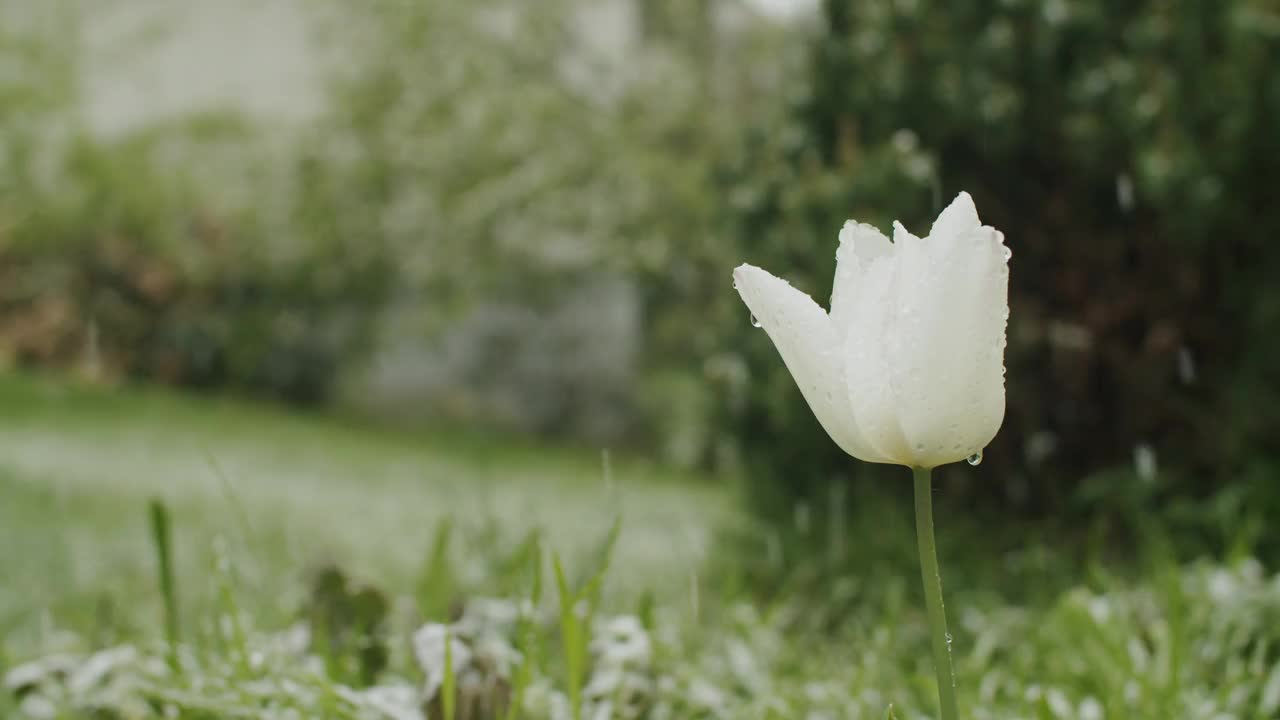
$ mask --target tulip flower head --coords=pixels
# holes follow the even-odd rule
[[[970,195],[962,192],[938,217],[926,238],[916,237],[895,221],[892,242],[875,227],[850,221],[841,229],[830,312],[824,310],[809,296],[760,268],[745,264],[734,270],[734,284],[758,324],[767,332],[822,427],[845,452],[864,461],[927,468],[978,456],[998,431],[1005,413],[1004,350],[1006,345],[1008,262],[1011,254],[997,229],[982,225]]]

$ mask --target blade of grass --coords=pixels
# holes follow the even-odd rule
[[[504,714],[504,720],[516,720],[523,704],[524,694],[527,688],[532,682],[538,650],[536,614],[541,602],[542,587],[542,552],[539,538],[535,535],[530,538],[530,547],[527,559],[531,566],[532,582],[528,606],[520,608],[520,615],[517,625],[516,649],[521,653],[521,662],[513,677],[510,701]]]
[[[218,623],[218,635],[230,648],[237,667],[247,678],[251,673],[250,652],[247,634],[241,621],[241,614],[235,593],[235,580],[232,563],[226,542],[222,535],[214,538],[212,548],[214,559],[213,570],[216,578],[221,617]]]
[[[578,616],[577,608],[580,598],[578,594],[570,591],[561,562],[558,555],[553,554],[552,560],[560,601],[560,615],[561,635],[566,671],[566,688],[571,706],[571,715],[574,720],[581,720],[582,710],[581,700],[583,683],[585,678],[585,659],[586,644],[582,618]]]
[[[455,678],[453,666],[452,645],[452,629],[446,629],[445,638],[444,661],[444,675],[442,685],[442,705],[444,720],[454,720],[455,714]]]
[[[208,447],[202,447],[201,450],[206,462],[214,476],[225,499],[231,508],[242,531],[247,541],[256,546],[257,544],[253,527],[247,511],[230,479],[213,453]]]
[[[417,595],[419,610],[425,619],[447,622],[449,609],[453,594],[454,576],[449,554],[454,528],[452,517],[446,517],[438,524],[428,555],[428,561],[419,583]]]
[[[586,568],[586,573],[583,584],[590,584],[593,580],[606,574],[610,566],[621,533],[622,521],[621,515],[616,515],[610,527],[603,542]]]
[[[553,563],[560,600],[561,634],[566,666],[566,683],[574,720],[580,720],[582,712],[581,697],[586,673],[591,624],[600,600],[604,580],[610,565],[621,531],[621,517],[617,515],[593,564],[595,569],[578,591],[571,591],[558,555],[553,554]]]
[[[178,604],[174,574],[172,552],[171,525],[169,511],[160,499],[153,499],[148,503],[151,538],[156,555],[159,588],[162,596],[165,616],[164,620],[165,636],[168,647],[168,662],[176,674],[181,671],[178,652],[178,647],[180,640],[180,629]]]

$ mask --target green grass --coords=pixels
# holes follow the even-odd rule
[[[545,523],[607,532],[620,505],[638,530],[695,530],[702,536],[707,512],[725,509],[722,494],[687,477],[642,462],[610,461],[610,482],[604,481],[601,455],[517,445],[476,435],[384,431],[222,399],[193,398],[157,390],[114,391],[77,387],[53,380],[0,375],[0,454],[4,467],[23,477],[48,479],[62,493],[141,498],[159,494],[173,504],[200,504],[202,513],[228,511],[228,493],[237,496],[241,506],[269,515],[284,505],[291,521],[323,523],[328,534],[335,514],[361,519],[360,526],[377,525],[392,537],[367,537],[356,545],[382,552],[396,533],[416,528],[423,545],[439,517],[498,514],[530,524],[572,516],[577,523]]]
[[[395,587],[410,587],[420,571],[438,526],[448,518],[468,540],[453,547],[462,575],[483,575],[485,562],[465,563],[468,553],[517,541],[535,528],[573,565],[605,538],[619,513],[625,510],[627,531],[616,552],[629,571],[613,579],[619,588],[683,588],[710,548],[712,525],[729,511],[725,495],[707,484],[641,463],[612,458],[606,483],[601,455],[526,447],[472,436],[382,431],[230,400],[189,397],[152,389],[102,390],[26,375],[0,375],[0,546],[20,551],[0,553],[0,577],[22,579],[0,587],[0,622],[31,627],[35,609],[62,605],[85,607],[84,596],[150,583],[152,558],[148,543],[146,505],[151,498],[163,500],[173,513],[180,589],[193,593],[207,573],[208,548],[213,537],[224,536],[244,560],[238,563],[264,589],[262,613],[281,612],[277,598],[293,593],[307,571],[328,563],[355,569],[358,577]],[[155,602],[148,594],[134,592],[128,604]]]
[[[0,693],[0,717],[37,715],[42,702],[57,718],[245,717],[408,718],[425,702],[427,718],[899,718],[933,718],[936,699],[906,494],[881,488],[852,494],[849,522],[833,527],[802,522],[780,534],[742,521],[722,488],[632,459],[614,458],[607,483],[599,456],[459,433],[387,431],[227,400],[136,389],[99,390],[46,378],[12,375],[0,377],[0,668],[32,660],[52,667],[64,653],[72,674],[48,673],[35,689]],[[1146,541],[1120,554],[1080,548],[1077,533],[1007,524],[997,533],[989,519],[939,514],[939,539],[963,711],[972,720],[1121,718],[1239,720],[1280,717],[1280,579],[1249,558],[1176,563],[1154,517]],[[172,596],[157,569],[160,548],[173,561]],[[424,681],[453,692],[422,697]],[[774,541],[782,535],[810,535],[807,542]]]

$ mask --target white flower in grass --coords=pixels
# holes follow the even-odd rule
[[[849,221],[841,231],[830,313],[824,310],[807,295],[762,269],[744,263],[734,271],[735,286],[758,323],[771,338],[817,419],[836,443],[849,454],[863,461],[929,468],[974,456],[990,442],[1002,423],[1005,410],[1004,364],[1009,252],[999,231],[981,224],[970,196],[962,192],[938,217],[927,237],[917,237],[895,222],[893,242],[873,226]]]
[[[652,643],[648,633],[639,619],[630,615],[623,615],[599,620],[591,644],[593,652],[602,663],[613,666],[632,668],[647,668],[652,658]]]
[[[420,628],[413,636],[413,648],[415,657],[426,678],[423,693],[424,698],[433,698],[443,685],[447,660],[455,677],[461,675],[470,665],[472,658],[472,649],[454,634],[448,626],[436,623],[429,623]]]
[[[102,685],[114,673],[131,669],[137,664],[140,655],[133,646],[123,645],[97,652],[90,657],[67,678],[67,689],[74,696],[80,696]]]
[[[631,718],[640,717],[652,698],[654,689],[652,674],[652,642],[646,629],[638,618],[628,615],[596,619],[591,645],[593,664],[592,673],[582,694],[594,705],[593,714],[605,713],[604,717]]]
[[[392,720],[424,720],[425,717],[421,708],[421,699],[417,689],[408,685],[379,685],[360,690],[356,690],[339,685],[335,688],[338,695],[358,708],[368,709],[376,713],[376,717]]]

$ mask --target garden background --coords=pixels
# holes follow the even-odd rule
[[[524,659],[477,679],[481,700],[449,711],[493,718],[514,706],[542,718],[575,706],[600,717],[930,717],[931,679],[904,469],[856,463],[819,428],[763,331],[754,328],[729,279],[741,261],[771,269],[826,304],[838,230],[847,218],[920,231],[962,189],[1012,248],[1006,421],[979,465],[940,468],[935,501],[963,703],[975,717],[1264,718],[1280,714],[1280,534],[1280,339],[1280,206],[1272,199],[1280,172],[1280,8],[1269,0],[1013,0],[822,2],[743,0],[380,0],[363,4],[292,0],[0,0],[0,547],[0,671],[35,666],[43,679],[4,688],[0,711],[131,718],[173,707],[188,716],[366,716],[370,688],[416,688],[433,675],[410,636],[425,622],[463,623],[485,597],[547,610],[499,633]],[[628,617],[650,651],[610,665],[609,636]],[[581,630],[556,612],[574,587],[592,600]],[[133,648],[92,682],[70,682],[94,657]],[[268,652],[290,626],[308,630],[296,655]],[[146,669],[180,645],[182,671]],[[287,675],[330,705],[272,685]],[[508,703],[523,671],[533,700]],[[564,561],[566,588],[555,588],[552,556]]]

